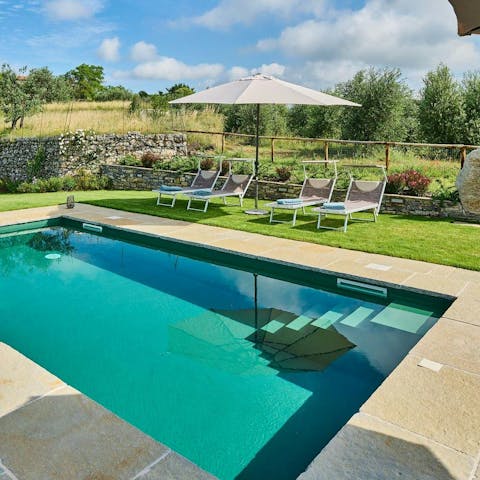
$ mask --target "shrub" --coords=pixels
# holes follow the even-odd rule
[[[42,144],[37,150],[34,156],[31,160],[27,162],[26,171],[27,169],[27,175],[30,180],[38,176],[41,171],[42,170],[46,160],[46,153],[45,149]]]
[[[386,193],[401,193],[414,196],[421,196],[426,193],[431,182],[431,179],[415,170],[411,169],[404,172],[390,175],[387,179]]]
[[[60,191],[64,189],[64,183],[63,178],[59,177],[53,177],[43,180],[44,186],[46,192],[53,192]]]
[[[214,166],[215,162],[213,158],[206,158],[200,161],[200,168],[203,170],[212,170]]]
[[[155,163],[161,160],[161,159],[160,155],[153,152],[146,152],[142,155],[141,160],[141,162],[144,167],[148,168],[152,168]]]
[[[459,193],[455,186],[446,186],[441,180],[437,179],[436,181],[437,185],[437,189],[432,193],[432,198],[439,201],[441,206],[443,206],[447,200],[456,205],[460,200]]]
[[[76,185],[76,190],[94,190],[109,189],[111,186],[111,179],[105,176],[93,174],[84,170],[80,170],[75,177]]]
[[[18,193],[39,193],[38,187],[37,183],[22,182],[17,186],[16,191]]]
[[[393,194],[398,194],[402,193],[405,188],[405,179],[403,173],[396,173],[388,176],[387,179],[387,184],[385,190],[386,193]]]
[[[121,157],[118,162],[119,165],[134,166],[142,166],[142,160],[139,159],[133,155],[126,155],[122,157]]]
[[[283,166],[279,167],[276,167],[276,175],[279,181],[285,182],[289,180],[291,176],[292,173],[290,168]]]
[[[11,179],[7,177],[3,178],[0,178],[0,192],[5,193],[15,193],[20,183],[20,182]]]
[[[63,177],[63,190],[68,191],[70,191],[75,190],[76,186],[76,182],[74,177],[70,176],[67,176]]]

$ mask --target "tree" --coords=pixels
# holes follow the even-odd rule
[[[464,75],[462,84],[463,86],[463,94],[465,117],[465,128],[463,134],[463,138],[466,143],[476,145],[480,144],[480,72],[469,72]]]
[[[230,132],[241,133],[253,135],[256,133],[256,105],[224,105],[220,111],[224,114],[225,118],[224,123],[224,127],[225,131]],[[262,105],[260,109],[260,116],[259,131],[260,135],[268,135],[277,136],[285,134],[287,130],[287,107],[283,105]]]
[[[461,88],[455,80],[448,67],[441,64],[433,71],[428,72],[423,81],[424,86],[420,93],[419,110],[419,116],[420,130],[424,140],[433,143],[462,143],[462,135],[463,125],[465,121],[465,113]]]
[[[195,93],[195,89],[187,85],[182,83],[178,83],[167,89],[166,94],[169,99],[169,101],[186,96],[190,95],[194,93]]]
[[[29,94],[38,96],[42,102],[48,103],[66,101],[70,99],[73,95],[72,88],[62,75],[57,77],[46,67],[35,69],[31,69],[25,80],[25,89]]]
[[[0,75],[0,107],[3,113],[5,121],[11,123],[11,130],[15,129],[19,121],[22,128],[25,117],[33,114],[39,110],[42,102],[40,96],[28,89],[27,86],[25,73],[27,72],[26,66],[20,70],[20,77],[9,65],[5,64],[1,66]]]
[[[66,79],[71,83],[73,90],[75,99],[93,100],[98,92],[103,88],[102,85],[104,78],[103,66],[82,64],[65,74]]]
[[[357,73],[352,80],[337,86],[337,92],[343,97],[362,105],[362,107],[345,109],[343,117],[343,137],[348,139],[365,140],[393,140],[402,141],[407,137],[408,129],[405,119],[408,111],[412,110],[413,97],[411,91],[403,80],[399,69],[389,69],[379,70],[373,69],[363,70]]]
[[[329,107],[306,105],[296,105],[288,110],[287,124],[289,129],[294,135],[313,138],[328,138],[341,137],[341,117],[344,107],[336,106],[327,106]]]
[[[104,101],[125,100],[132,100],[134,95],[132,91],[129,90],[122,86],[106,86],[97,91],[95,96],[95,100],[100,102]]]

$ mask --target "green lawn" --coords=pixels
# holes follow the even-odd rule
[[[453,223],[449,220],[393,215],[380,215],[378,223],[351,223],[346,234],[340,232],[317,230],[315,226],[317,217],[299,215],[296,226],[292,228],[291,224],[269,224],[267,216],[257,217],[245,215],[240,207],[224,207],[218,200],[211,204],[207,214],[185,210],[185,200],[178,200],[174,209],[155,206],[155,195],[150,192],[123,191],[74,192],[76,200],[100,206],[217,226],[344,248],[389,255],[476,270],[480,270],[480,251],[478,244],[480,229],[474,226],[467,226]],[[0,211],[11,210],[64,203],[66,198],[66,192],[40,194],[0,194]],[[245,207],[252,207],[254,201],[246,200]]]

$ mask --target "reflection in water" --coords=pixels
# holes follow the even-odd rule
[[[65,229],[54,228],[31,232],[26,232],[14,235],[9,234],[0,237],[0,272],[2,276],[6,276],[15,271],[31,272],[37,269],[44,271],[49,269],[53,264],[50,260],[43,255],[36,255],[35,251],[60,253],[65,254],[72,254],[74,250],[71,240],[73,232]]]
[[[208,263],[81,232],[53,229],[0,238],[0,338],[134,425],[223,479],[262,479],[289,480],[296,477],[365,400],[436,319],[429,305],[410,310],[329,291],[325,291]],[[62,253],[57,262],[44,259],[47,253]],[[63,315],[52,315],[52,305]]]

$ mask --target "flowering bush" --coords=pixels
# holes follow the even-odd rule
[[[152,168],[154,164],[162,160],[159,154],[152,152],[146,152],[142,155],[141,160],[142,166],[148,168]]]
[[[405,194],[415,196],[422,196],[426,193],[431,182],[431,179],[415,170],[411,169],[401,173],[392,174],[388,176],[386,190],[387,193],[394,193]]]
[[[278,180],[282,182],[285,182],[289,180],[291,176],[291,169],[287,167],[283,166],[276,168],[276,175]]]

